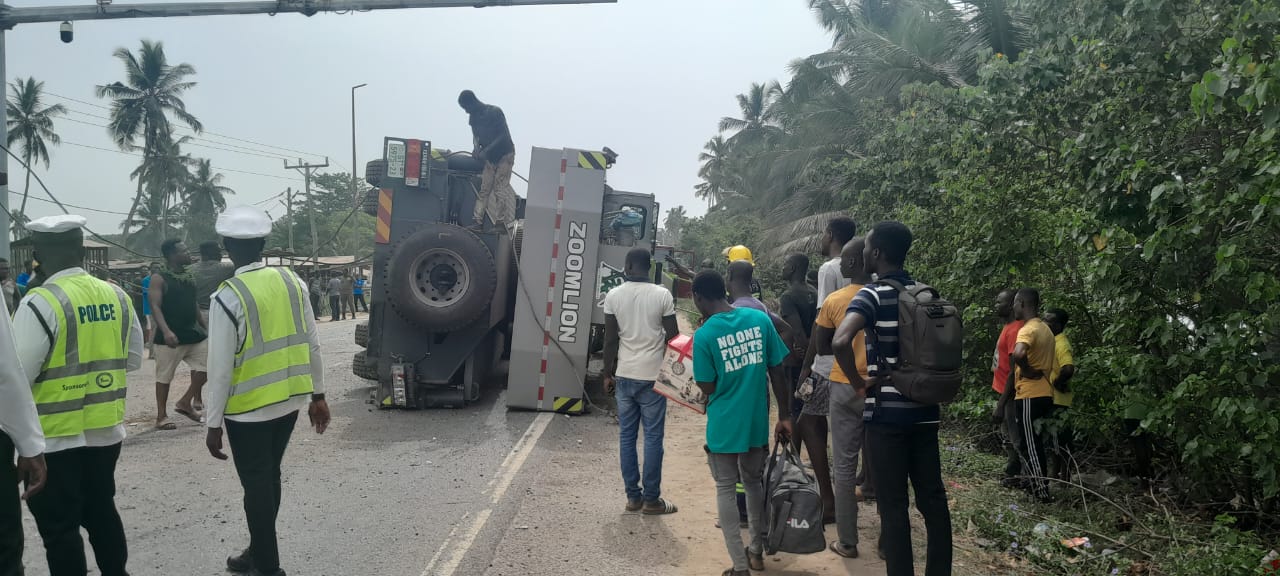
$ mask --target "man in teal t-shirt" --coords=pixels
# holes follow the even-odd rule
[[[717,271],[702,271],[693,280],[694,302],[705,321],[693,337],[693,370],[696,383],[708,397],[707,409],[706,450],[717,489],[717,506],[720,524],[733,567],[727,574],[746,576],[750,570],[763,570],[762,514],[764,507],[763,475],[769,442],[769,382],[779,405],[779,421],[774,431],[779,437],[790,438],[792,427],[788,399],[790,387],[781,364],[789,352],[768,315],[750,308],[735,308],[727,302],[724,278]],[[740,478],[745,490],[752,543],[744,549],[739,527],[736,488]]]

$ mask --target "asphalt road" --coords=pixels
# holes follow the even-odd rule
[[[368,383],[351,375],[354,321],[319,324],[326,362],[326,387],[334,422],[323,436],[305,427],[305,413],[300,419],[284,463],[284,499],[278,523],[283,568],[291,575],[468,575],[509,573],[502,568],[520,564],[522,574],[560,574],[565,564],[537,568],[526,561],[536,550],[518,543],[503,546],[507,539],[555,538],[554,518],[532,517],[523,505],[539,483],[555,483],[557,475],[583,473],[555,464],[557,455],[594,446],[589,455],[616,441],[611,419],[603,414],[572,419],[505,410],[500,385],[490,386],[478,404],[462,410],[377,411],[368,402]],[[223,575],[225,558],[247,545],[240,489],[232,464],[211,458],[204,447],[204,427],[177,415],[177,431],[154,431],[153,364],[149,361],[131,376],[128,406],[129,438],[125,441],[117,474],[117,502],[127,531],[132,575]],[[32,576],[48,575],[34,521],[26,513],[27,569]],[[498,550],[513,547],[520,558],[496,558]],[[173,385],[175,398],[188,384],[184,374]]]

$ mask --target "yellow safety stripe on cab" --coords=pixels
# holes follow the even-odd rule
[[[583,399],[579,398],[565,397],[554,397],[553,409],[556,413],[577,414],[584,412],[585,406]]]
[[[600,152],[579,152],[578,157],[578,164],[580,168],[591,170],[606,170],[606,162],[605,155]]]
[[[391,217],[393,204],[394,192],[388,188],[379,190],[377,217],[375,232],[375,242],[379,244],[388,244],[390,239]]]

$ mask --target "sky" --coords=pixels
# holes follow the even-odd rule
[[[62,103],[72,112],[55,125],[64,142],[52,150],[52,165],[35,171],[61,201],[87,208],[78,210],[97,233],[116,233],[136,189],[129,176],[141,157],[120,153],[106,133],[107,102],[94,96],[94,86],[122,79],[124,67],[110,54],[120,46],[137,51],[141,38],[163,42],[169,61],[193,64],[198,85],[183,97],[189,111],[202,120],[205,130],[185,151],[209,159],[236,193],[230,204],[259,204],[275,217],[283,217],[282,192],[303,187],[300,174],[284,168],[284,160],[323,163],[327,155],[331,171],[351,170],[351,85],[368,83],[356,93],[357,166],[381,155],[383,137],[419,138],[446,149],[470,149],[471,139],[465,113],[455,103],[462,88],[505,110],[517,149],[516,172],[527,175],[530,147],[599,149],[607,145],[620,155],[608,178],[615,189],[655,194],[664,211],[680,204],[692,215],[705,213],[706,203],[693,197],[699,153],[723,116],[739,116],[735,97],[753,83],[786,78],[790,61],[826,49],[830,42],[802,0],[620,0],[615,4],[537,7],[418,9],[307,17],[291,14],[76,22],[73,43],[60,42],[57,23],[20,25],[6,34],[7,79],[32,76],[44,82],[49,104]],[[33,181],[28,213],[32,218],[60,213]],[[25,173],[11,160],[10,206],[17,207]],[[15,1],[14,7],[72,3]],[[524,184],[517,178],[512,183],[523,196]]]

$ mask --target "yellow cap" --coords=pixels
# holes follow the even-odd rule
[[[738,245],[728,249],[725,255],[729,262],[744,260],[754,264],[754,263],[751,251],[746,246]]]

